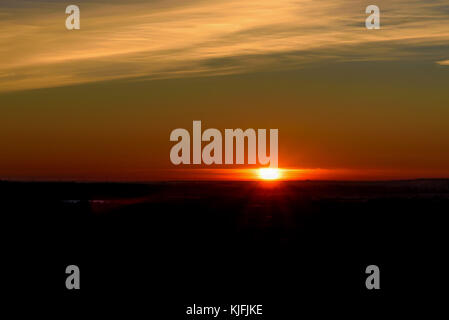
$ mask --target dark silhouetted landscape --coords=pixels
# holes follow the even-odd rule
[[[293,314],[298,306],[305,307],[310,300],[386,304],[404,295],[413,297],[436,294],[444,270],[443,263],[447,254],[445,217],[449,211],[449,180],[415,180],[387,182],[320,182],[316,181],[266,182],[171,182],[140,184],[106,183],[0,182],[2,221],[11,234],[9,249],[13,257],[5,263],[17,272],[8,276],[19,292],[39,290],[41,295],[49,297],[79,295],[80,303],[92,302],[102,296],[124,299],[146,299],[149,305],[165,306],[175,315],[183,312],[183,305],[198,303],[263,303],[267,313],[279,316]],[[82,293],[68,292],[64,286],[64,268],[70,264],[79,264],[82,274]],[[376,292],[365,289],[365,267],[371,264],[379,265],[381,272],[381,290]],[[42,276],[31,280],[26,276],[38,269]]]

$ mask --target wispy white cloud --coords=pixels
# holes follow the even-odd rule
[[[377,1],[381,11],[381,30],[366,30],[364,26],[366,2],[358,0],[276,0],[225,0],[205,1],[201,0],[183,1],[179,0],[144,2],[135,0],[126,2],[81,2],[81,30],[68,32],[65,28],[65,7],[59,2],[46,2],[37,9],[29,5],[10,7],[0,6],[0,30],[0,90],[4,91],[65,85],[114,79],[138,77],[155,78],[184,77],[194,75],[210,75],[246,72],[263,68],[288,68],[324,60],[336,61],[401,59],[425,57],[435,61],[444,59],[438,49],[449,43],[449,6],[446,1],[400,0],[394,2],[383,0]],[[429,48],[435,48],[429,55]]]

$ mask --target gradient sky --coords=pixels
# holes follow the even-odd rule
[[[279,128],[279,163],[281,167],[298,169],[300,178],[343,179],[385,179],[431,177],[449,177],[449,2],[445,1],[397,1],[263,0],[251,1],[222,0],[116,1],[0,1],[0,179],[51,180],[153,180],[214,177],[213,172],[174,167],[169,161],[170,131],[179,127],[191,130],[192,120],[202,120],[204,128]],[[69,31],[65,29],[65,7],[70,4],[78,4],[81,11],[81,30]],[[381,8],[381,30],[365,30],[365,7],[374,3]]]

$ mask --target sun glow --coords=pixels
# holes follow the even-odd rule
[[[261,168],[258,170],[258,174],[260,178],[260,179],[267,180],[275,180],[280,178],[280,169],[274,168]]]

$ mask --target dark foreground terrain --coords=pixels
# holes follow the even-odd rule
[[[405,307],[409,311],[430,299],[434,305],[446,301],[447,255],[447,225],[445,221],[449,211],[449,180],[417,180],[392,182],[191,182],[136,184],[0,182],[0,207],[6,257],[2,263],[8,270],[2,275],[8,284],[9,297],[22,299],[24,307],[29,299],[50,304],[61,304],[79,310],[87,306],[109,311],[126,307],[130,312],[142,308],[149,318],[168,319],[184,319],[186,307],[190,305],[263,304],[265,319],[299,319],[304,310],[309,309],[316,314],[346,312],[362,307],[360,316],[408,301]],[[68,291],[65,287],[65,267],[71,264],[79,265],[81,273],[81,291]],[[367,290],[365,286],[365,268],[371,264],[379,265],[381,290]],[[196,316],[189,319],[213,319],[206,316]]]

